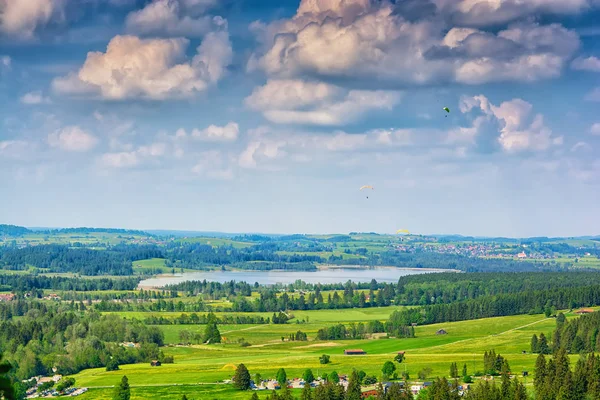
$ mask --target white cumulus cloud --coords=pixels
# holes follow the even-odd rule
[[[227,142],[234,141],[238,138],[239,132],[239,125],[234,122],[230,122],[224,126],[211,125],[204,129],[193,129],[191,135],[195,138],[205,141],[210,141],[214,142],[223,141]],[[181,132],[178,133],[181,135]]]
[[[590,128],[590,133],[594,135],[600,135],[600,123],[594,123]]]
[[[591,57],[583,58],[579,57],[574,60],[571,65],[573,69],[578,70],[584,70],[596,72],[600,72],[600,59],[594,56],[589,56]]]
[[[78,72],[55,80],[52,85],[56,91],[68,94],[82,94],[87,93],[111,100],[118,100],[132,98],[159,99],[188,97],[199,91],[203,91],[220,80],[232,59],[232,48],[227,31],[210,32],[205,38],[191,61],[185,61],[185,51],[190,41],[182,38],[166,39],[141,39],[135,36],[116,36],[109,43],[106,52],[89,52],[84,64]]]
[[[500,81],[534,81],[558,76],[566,63],[580,46],[579,35],[557,24],[543,25],[528,23],[512,25],[507,29],[493,32],[477,29],[445,26],[441,20],[434,18],[413,18],[411,12],[389,2],[353,1],[317,1],[307,0],[302,2],[294,18],[273,23],[260,29],[266,49],[253,54],[248,64],[248,70],[262,69],[270,77],[291,78],[309,75],[321,79],[360,80],[366,85],[384,86],[390,83],[401,85],[413,85],[446,82],[457,82],[472,84]]]
[[[30,40],[35,38],[36,30],[54,21],[63,21],[64,15],[66,0],[0,0],[0,36],[7,36],[14,39],[21,40]]]
[[[199,11],[204,11],[202,5],[207,6],[211,4],[202,4],[198,1],[194,2],[189,0],[155,0],[142,9],[129,14],[126,19],[126,27],[129,32],[142,35],[177,36],[190,37],[200,37],[206,34],[215,26],[221,26],[227,23],[222,17],[213,17],[205,15],[197,15]]]
[[[20,98],[20,102],[24,104],[31,105],[35,105],[39,104],[50,103],[51,102],[49,98],[44,96],[43,95],[41,91],[33,91],[35,92],[31,92],[27,93]]]
[[[532,115],[533,108],[532,104],[518,98],[503,102],[498,106],[494,105],[483,95],[471,97],[462,97],[460,107],[461,112],[466,113],[476,109],[482,111],[489,121],[495,124],[500,135],[497,137],[497,141],[503,150],[508,153],[514,153],[524,151],[544,151],[563,143],[563,137],[554,135],[550,128],[545,125],[542,114]],[[473,125],[474,131],[468,133],[474,136],[479,135],[483,120],[478,117]]]
[[[520,0],[434,0],[434,3],[439,7],[441,12],[449,17],[452,22],[462,25],[479,26],[496,25],[531,16],[543,14],[570,15],[575,15],[585,11],[590,8],[595,0],[528,0],[524,1]]]
[[[99,140],[93,135],[87,132],[78,126],[69,126],[58,130],[48,135],[48,144],[52,147],[59,148],[66,151],[77,152],[85,152],[90,150],[96,146]]]
[[[341,125],[358,120],[369,111],[378,109],[389,110],[400,101],[400,92],[386,91],[346,90],[333,85],[317,82],[311,82],[300,80],[269,80],[264,86],[255,88],[253,92],[245,101],[246,105],[253,109],[261,112],[269,121],[277,123],[327,125]]]

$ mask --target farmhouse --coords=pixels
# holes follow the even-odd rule
[[[421,384],[414,384],[416,385],[412,385],[410,391],[415,395],[416,395],[425,387]]]
[[[5,293],[7,294],[2,293],[1,295],[0,293],[0,302],[5,301],[9,301],[14,300],[16,296],[12,293]]]
[[[362,355],[367,354],[364,350],[360,349],[351,349],[347,350],[344,350],[344,354],[347,355]]]
[[[152,360],[150,365],[154,367],[155,366],[161,366],[161,362],[157,360]]]
[[[443,329],[439,329],[441,330],[436,331],[436,335],[444,335],[448,333]]]
[[[583,308],[579,310],[574,313],[581,315],[591,313],[595,312],[593,311],[595,310],[587,308]]]
[[[520,258],[526,258],[527,256],[525,252],[522,252],[518,254],[517,257]]]

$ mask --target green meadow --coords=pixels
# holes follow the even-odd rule
[[[354,368],[363,370],[370,375],[380,376],[383,363],[392,359],[398,351],[406,351],[406,360],[399,368],[399,372],[407,371],[412,379],[416,379],[418,372],[426,367],[432,369],[429,378],[447,376],[451,362],[458,362],[460,369],[465,363],[470,374],[483,370],[483,352],[493,349],[507,358],[513,373],[520,374],[525,370],[533,371],[536,355],[529,353],[531,335],[541,333],[551,337],[555,324],[554,318],[547,318],[543,315],[526,315],[492,318],[415,327],[416,338],[404,339],[375,338],[362,340],[315,341],[317,329],[342,322],[346,323],[376,319],[385,320],[395,307],[384,307],[369,309],[307,311],[294,313],[299,321],[309,316],[310,323],[274,325],[219,325],[225,343],[212,345],[179,345],[179,331],[202,332],[204,325],[163,325],[159,327],[165,334],[164,354],[174,356],[175,364],[164,364],[159,367],[152,367],[148,364],[123,365],[119,371],[108,372],[103,369],[88,369],[74,376],[78,386],[90,387],[89,392],[79,398],[86,399],[109,399],[113,386],[126,374],[132,387],[132,399],[159,398],[179,400],[184,393],[189,399],[249,399],[250,393],[235,392],[230,385],[222,384],[223,379],[230,379],[237,364],[244,363],[252,374],[260,373],[263,378],[274,377],[278,368],[285,368],[289,377],[300,377],[305,368],[310,368],[318,375],[331,372],[348,373]],[[287,335],[300,330],[308,334],[308,342],[287,341]],[[344,349],[361,348],[368,354],[360,356],[344,356]],[[320,365],[319,358],[323,353],[331,356],[331,364]],[[118,314],[132,318],[139,318],[150,313],[123,313]],[[238,342],[242,339],[250,343],[251,347],[241,347]],[[163,317],[176,316],[182,313],[161,313]],[[436,334],[442,328],[447,334]],[[568,319],[575,314],[567,314]]]

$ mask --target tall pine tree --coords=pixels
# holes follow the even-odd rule
[[[130,386],[128,382],[128,378],[124,375],[121,380],[120,384],[116,386],[115,387],[113,396],[113,400],[129,400],[130,398]]]
[[[248,390],[250,387],[251,377],[249,372],[247,368],[244,364],[239,364],[234,375],[233,380],[233,384],[236,389],[241,390]]]

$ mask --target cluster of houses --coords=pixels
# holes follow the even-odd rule
[[[531,258],[538,259],[555,259],[556,255],[546,252],[540,252],[532,249],[528,249],[528,254],[523,250],[515,254],[515,248],[511,246],[507,247],[499,244],[486,243],[472,244],[439,244],[434,246],[426,243],[403,243],[399,244],[393,244],[394,248],[399,251],[411,253],[422,252],[429,252],[445,254],[451,254],[462,255],[472,257],[486,257],[490,256],[504,258],[514,258],[515,256],[519,259]],[[524,249],[528,246],[522,245]]]
[[[13,293],[7,292],[9,293],[0,293],[0,302],[5,302],[12,301],[17,299],[17,295]],[[42,298],[45,300],[51,300],[58,301],[62,298],[56,294],[52,293]],[[31,293],[26,293],[22,296],[26,299],[31,297]]]
[[[280,383],[273,379],[266,379],[268,380],[263,380],[257,384],[252,380],[250,385],[252,390],[277,390],[281,389]],[[287,387],[291,389],[301,389],[305,386],[305,381],[300,378],[295,378],[287,381]],[[339,375],[340,380],[338,384],[342,385],[346,390],[348,386],[348,375]],[[319,377],[319,378],[309,384],[313,388],[321,385],[325,383],[323,379]]]
[[[269,379],[256,383],[252,380],[250,385],[252,390],[277,390],[281,389],[280,383],[273,379]],[[361,398],[367,398],[370,396],[376,396],[378,392],[378,384],[365,386],[361,387]],[[415,383],[411,385],[410,389],[413,394],[416,395],[422,390],[431,386],[433,382],[424,382],[422,383]],[[295,378],[287,381],[288,388],[293,389],[302,389],[306,382],[300,378]],[[339,375],[340,380],[339,384],[343,386],[346,391],[348,387],[348,375]],[[458,385],[458,391],[460,396],[464,395],[469,389],[469,384]],[[310,387],[314,388],[325,383],[326,382],[321,377],[310,383]],[[385,393],[393,383],[390,382],[384,382],[382,385]],[[231,383],[231,380],[227,380],[223,383]],[[404,382],[397,382],[403,387]]]
[[[60,396],[77,396],[86,392],[88,389],[84,387],[84,388],[69,387],[60,394],[54,387],[41,391],[37,390],[44,384],[49,382],[58,383],[62,379],[62,375],[55,375],[51,377],[36,376],[22,382],[25,383],[29,383],[33,385],[26,391],[26,398],[28,399]]]

